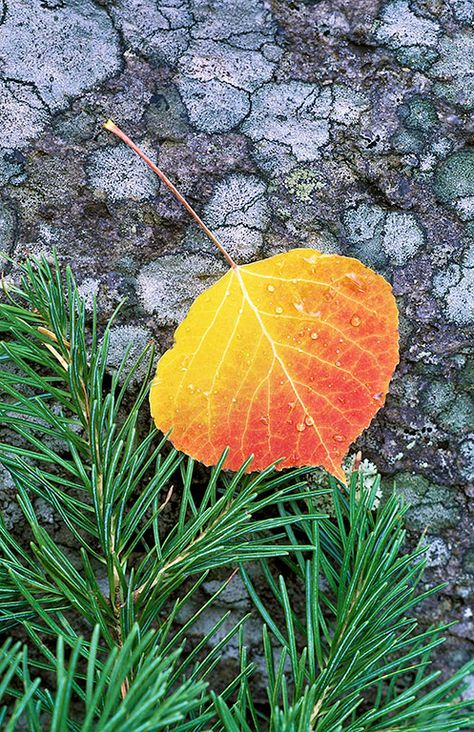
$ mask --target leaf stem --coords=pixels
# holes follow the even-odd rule
[[[160,179],[169,189],[175,197],[184,207],[208,237],[220,251],[223,255],[231,268],[236,269],[238,267],[224,247],[191,206],[170,180],[132,140],[110,119],[104,124],[104,128],[113,133],[132,149],[156,174]]]

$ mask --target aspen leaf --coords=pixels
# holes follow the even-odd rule
[[[217,463],[225,449],[229,448],[224,467],[235,470],[251,455],[255,456],[248,470],[262,470],[279,459],[278,468],[319,465],[343,481],[342,461],[351,443],[362,433],[384,402],[398,358],[398,311],[389,283],[356,259],[335,255],[325,255],[314,249],[295,249],[252,264],[237,266],[226,250],[166,176],[110,119],[104,126],[122,140],[154,170],[225,257],[230,266],[228,273],[195,300],[187,316],[175,332],[175,345],[161,357],[150,393],[151,412],[157,427],[168,434],[175,447],[209,466]]]
[[[245,266],[231,268],[225,276],[197,298],[175,333],[175,345],[160,358],[150,394],[151,411],[158,429],[171,433],[170,438],[175,447],[208,465],[216,464],[226,446],[230,450],[224,467],[236,470],[251,453],[255,456],[249,469],[260,470],[282,457],[278,467],[322,466],[335,476],[344,479],[341,463],[350,445],[369,423],[383,404],[398,357],[397,307],[388,282],[357,260],[336,255],[325,255],[313,249],[297,249]]]

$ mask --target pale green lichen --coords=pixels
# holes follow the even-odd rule
[[[452,154],[440,163],[435,173],[434,184],[434,189],[438,199],[455,210],[462,220],[474,219],[474,149],[466,148]]]
[[[312,193],[316,190],[320,190],[324,187],[324,183],[318,173],[309,168],[301,167],[297,167],[288,174],[285,180],[285,184],[289,192],[296,197],[296,199],[303,203],[310,202]]]
[[[412,473],[399,473],[395,482],[397,491],[411,507],[407,514],[407,526],[416,531],[430,530],[437,531],[455,526],[459,520],[460,503],[455,490],[449,487],[432,483],[421,475]],[[393,480],[383,479],[384,494],[393,491]]]

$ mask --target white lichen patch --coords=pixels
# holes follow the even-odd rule
[[[466,24],[474,22],[474,0],[447,0],[448,5],[452,7],[455,17],[459,20],[466,23]]]
[[[90,186],[98,195],[113,201],[118,201],[126,199],[143,200],[152,197],[156,194],[159,185],[158,178],[143,162],[136,154],[123,144],[106,146],[98,149],[88,158],[86,170]],[[154,152],[142,146],[143,150],[153,159],[155,156]]]
[[[48,120],[49,116],[46,106],[31,88],[15,81],[0,80],[0,116],[1,120],[0,131],[0,147],[24,147],[28,141],[38,135]]]
[[[410,259],[424,246],[424,234],[414,215],[403,212],[388,212],[384,209],[374,204],[361,203],[354,208],[346,211],[343,216],[343,220],[346,236],[350,244],[354,245],[354,252],[366,258],[368,262],[377,262],[382,252],[396,265],[403,265]]]
[[[423,540],[423,544],[426,548],[425,555],[427,566],[432,567],[437,567],[445,565],[450,560],[451,552],[446,542],[442,538],[430,535],[426,535]]]
[[[423,399],[426,409],[429,414],[437,416],[447,408],[456,397],[456,393],[453,385],[442,381],[432,381],[423,394]]]
[[[465,221],[469,221],[474,219],[474,196],[471,195],[460,198],[454,202],[453,206],[461,219],[461,220]]]
[[[211,198],[204,208],[205,217],[211,228],[224,225],[229,226],[240,224],[261,229],[265,227],[268,222],[269,216],[268,206],[265,200],[266,185],[261,179],[253,175],[233,174],[218,183]]]
[[[446,269],[438,272],[433,279],[433,290],[435,294],[441,297],[445,295],[448,290],[459,282],[461,275],[461,270],[459,264],[449,264]]]
[[[435,93],[453,103],[467,109],[474,109],[474,36],[468,31],[458,33],[453,36],[445,36],[440,43],[439,54],[439,59],[432,68],[430,75],[437,80],[434,86]]]
[[[358,478],[362,483],[364,494],[370,493],[374,487],[378,482],[372,507],[374,510],[379,506],[382,495],[382,490],[380,482],[380,475],[375,464],[367,459],[363,459],[357,467]],[[329,488],[328,474],[324,470],[319,470],[308,474],[307,479],[309,484],[314,488],[328,489],[327,494],[320,495],[315,500],[319,510],[331,516],[335,515],[333,500]],[[357,457],[357,453],[351,453],[345,459],[342,466],[345,474],[348,485],[352,478]],[[360,497],[360,489],[358,489],[356,496]]]
[[[162,0],[158,3],[146,2],[142,0],[118,0],[110,5],[110,12],[130,49],[156,61],[174,64],[188,47],[189,43],[189,30],[193,22],[193,17],[188,3],[174,0]]]
[[[382,248],[385,252],[397,265],[401,265],[405,263],[417,253],[424,246],[424,234],[414,215],[401,212],[391,212],[386,215],[381,243]]]
[[[474,674],[469,674],[471,675],[466,676],[464,680],[465,687],[461,694],[462,699],[470,703],[474,697]]]
[[[467,482],[471,484],[474,482],[474,439],[466,439],[460,444],[461,468],[461,473]]]
[[[11,530],[20,524],[23,518],[22,512],[17,502],[14,498],[17,491],[10,472],[0,464],[0,508],[3,520],[7,529]]]
[[[362,203],[352,209],[347,210],[344,215],[343,220],[348,233],[349,240],[354,243],[367,242],[376,238],[380,238],[384,221],[384,211],[379,207],[374,205]]]
[[[435,173],[434,186],[436,194],[440,201],[454,209],[462,221],[469,221],[474,219],[474,150],[466,148],[453,153],[439,163]]]
[[[204,81],[183,76],[177,80],[177,85],[191,124],[199,130],[207,133],[227,132],[233,129],[243,120],[250,110],[250,96],[245,90],[237,89],[228,83],[215,79]]]
[[[100,280],[96,278],[85,278],[78,286],[78,290],[79,294],[83,300],[85,305],[86,310],[92,310],[94,302],[98,295],[99,291],[100,284]]]
[[[319,159],[322,148],[326,145],[329,139],[329,116],[331,111],[332,97],[330,89],[298,81],[289,81],[281,83],[269,83],[264,85],[253,94],[251,113],[242,125],[243,131],[255,141],[268,140],[288,145],[296,159],[301,162]]]
[[[371,491],[380,477],[377,467],[374,463],[365,458],[360,463],[357,470],[362,480],[365,491]],[[349,455],[345,460],[343,466],[348,481],[349,481],[353,472],[357,457],[356,453]],[[380,481],[375,493],[373,508],[377,508],[379,506],[382,495],[382,491]]]
[[[116,370],[121,367],[122,361],[126,357],[125,361],[126,365],[122,371],[119,380],[121,383],[126,378],[131,368],[137,361],[151,340],[151,331],[145,327],[130,325],[119,325],[113,327],[110,331],[110,336],[107,363],[109,368]],[[149,359],[146,355],[139,363],[132,376],[131,383],[141,383],[146,375]]]
[[[446,313],[450,319],[462,325],[468,324],[474,322],[474,269],[465,269],[458,282],[448,290],[445,296]]]
[[[291,145],[273,141],[262,140],[255,143],[252,150],[252,156],[262,172],[272,175],[279,175],[287,173],[296,167],[297,163],[291,151]]]
[[[193,36],[202,39],[226,40],[231,39],[234,44],[240,37],[245,38],[251,36],[266,37],[275,30],[275,25],[267,2],[260,0],[223,0],[213,3],[212,12],[209,12],[209,6],[199,0],[193,0],[192,5],[193,15],[196,23],[193,29]]]
[[[211,198],[204,208],[204,218],[209,227],[214,231],[231,255],[246,261],[257,253],[263,242],[263,233],[269,223],[269,208],[265,197],[266,185],[260,178],[252,175],[233,174],[218,183]]]
[[[0,28],[0,63],[4,77],[22,81],[25,86],[31,86],[51,111],[65,108],[70,97],[77,95],[118,72],[121,65],[117,35],[105,10],[92,3],[57,3],[51,8],[41,0],[10,0],[5,6],[5,15]]]
[[[362,113],[370,108],[370,99],[363,93],[355,90],[346,85],[340,84],[336,84],[332,87],[333,95],[333,101],[331,113],[331,119],[335,122],[337,122],[346,126],[352,125],[358,122]]]
[[[272,77],[275,67],[275,63],[270,61],[259,51],[254,51],[247,49],[235,48],[225,43],[206,40],[193,42],[188,51],[183,57],[180,63],[180,69],[182,73],[189,77],[202,81],[218,80],[227,83],[239,90],[253,91],[264,82],[269,81]]]
[[[13,211],[4,203],[0,199],[0,252],[8,252],[14,240],[15,217]],[[0,258],[0,265],[4,264]]]
[[[201,131],[214,133],[231,131],[245,118],[250,109],[250,93],[272,78],[281,52],[275,41],[276,26],[265,3],[260,0],[253,2],[246,0],[236,3],[232,0],[224,0],[213,6],[211,14],[207,7],[196,1],[188,4],[194,21],[189,33],[189,41],[185,50],[177,60],[179,75],[175,79],[192,125]]]
[[[436,275],[433,281],[434,292],[443,299],[447,317],[461,326],[474,322],[474,269],[473,262],[474,244],[471,243],[464,254],[461,264],[450,264],[447,268]]]
[[[439,25],[435,21],[416,15],[410,7],[408,0],[395,0],[385,6],[376,25],[376,37],[379,42],[394,49],[399,49],[405,47],[426,47],[431,48],[436,47],[440,33]]]
[[[226,270],[226,264],[215,257],[197,253],[188,255],[180,254],[163,255],[141,269],[138,278],[138,292],[143,309],[148,313],[155,315],[157,323],[161,325],[177,325],[185,316],[194,299],[202,292],[214,283]]]

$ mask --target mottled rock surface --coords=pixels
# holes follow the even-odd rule
[[[474,463],[472,425],[472,365],[468,362],[474,321],[474,2],[470,0],[305,0],[97,0],[0,0],[0,185],[0,249],[16,257],[57,249],[61,261],[72,264],[89,303],[96,294],[104,320],[125,295],[129,301],[113,333],[112,357],[118,361],[130,340],[141,344],[153,333],[163,350],[170,342],[172,331],[195,295],[222,273],[224,265],[177,204],[136,158],[100,127],[110,116],[141,144],[179,186],[239,261],[248,261],[301,245],[357,256],[392,281],[401,314],[402,356],[386,405],[360,442],[360,448],[382,471],[386,491],[395,483],[413,505],[407,527],[414,537],[426,528],[429,547],[427,583],[448,582],[446,587],[424,611],[427,620],[457,620],[440,660],[446,668],[456,667],[472,653],[472,615],[468,611],[474,576],[474,547],[471,534]],[[15,521],[11,487],[7,479],[0,502]],[[240,608],[244,599],[228,594],[221,602]]]

